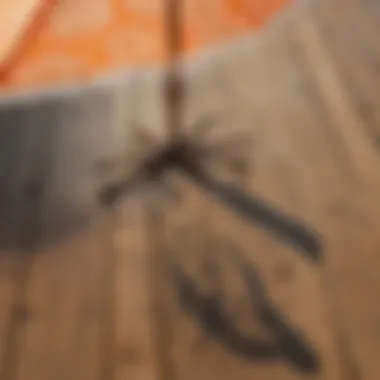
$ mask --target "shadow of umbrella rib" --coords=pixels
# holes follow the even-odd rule
[[[321,243],[314,233],[300,223],[294,220],[260,200],[254,198],[240,190],[220,181],[214,179],[193,165],[181,165],[181,169],[201,186],[207,190],[222,202],[228,206],[247,221],[251,223],[256,223],[274,233],[278,236],[302,251],[307,257],[313,260],[318,261],[322,259],[322,247]]]
[[[242,191],[227,184],[216,180],[200,169],[195,163],[180,156],[178,152],[169,150],[152,157],[129,179],[112,184],[102,191],[100,197],[104,204],[111,205],[122,196],[125,196],[129,189],[142,181],[157,180],[162,179],[164,173],[175,167],[181,170],[185,174],[195,181],[198,185],[205,189],[247,221],[251,223],[255,223],[267,229],[298,249],[307,257],[315,261],[320,261],[323,259],[322,252],[322,244],[314,233],[300,223],[294,220],[260,200],[250,196]]]

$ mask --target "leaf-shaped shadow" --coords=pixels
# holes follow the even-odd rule
[[[308,372],[318,372],[320,367],[319,361],[315,352],[302,336],[290,326],[276,309],[271,305],[264,286],[256,269],[235,249],[231,249],[229,255],[245,282],[248,296],[247,305],[252,307],[252,317],[258,319],[263,324],[263,328],[271,332],[272,339],[268,341],[257,339],[241,332],[233,320],[223,308],[222,292],[216,292],[220,295],[203,295],[199,291],[195,281],[189,277],[181,267],[177,260],[173,258],[171,265],[171,273],[180,303],[186,313],[198,319],[207,334],[237,355],[248,360],[257,361],[255,360],[268,361],[286,359],[299,371]]]
[[[276,309],[270,302],[265,286],[261,279],[257,269],[254,267],[253,263],[249,260],[240,252],[238,248],[231,244],[227,251],[231,260],[235,264],[242,275],[245,281],[249,295],[251,300],[256,300],[255,311],[265,327],[273,331],[276,344],[282,356],[292,362],[294,366],[301,370],[308,371],[317,370],[319,367],[319,362],[316,354],[309,343],[298,333],[290,326]]]

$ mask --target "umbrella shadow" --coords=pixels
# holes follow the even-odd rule
[[[50,115],[42,112],[40,117],[39,110],[27,109],[18,113],[13,110],[5,111],[1,109],[0,116],[1,125],[0,132],[0,255],[4,252],[18,252],[22,253],[33,252],[37,249],[48,244],[60,242],[71,236],[81,232],[90,223],[91,215],[85,206],[73,201],[76,190],[85,180],[68,174],[67,189],[59,189],[60,193],[72,194],[73,198],[67,197],[66,201],[58,194],[52,194],[51,190],[52,176],[58,177],[56,166],[55,150],[60,142],[56,135],[58,126],[42,122],[44,118]],[[42,120],[40,124],[29,125],[25,120],[41,117]]]

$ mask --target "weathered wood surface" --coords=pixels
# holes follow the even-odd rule
[[[117,86],[110,81],[91,90],[70,90],[66,94],[27,99],[16,103],[4,100],[0,106],[0,380],[101,379],[181,380],[194,379],[279,379],[376,380],[380,371],[380,229],[379,111],[380,79],[380,8],[378,0],[315,1],[302,2],[262,33],[232,47],[190,63],[185,69],[189,89],[185,118],[186,128],[212,153],[207,165],[217,177],[232,181],[256,198],[315,230],[323,243],[323,259],[315,260],[266,229],[243,220],[208,193],[177,172],[166,177],[168,192],[149,187],[133,194],[112,211],[100,207],[96,197],[100,187],[131,172],[139,160],[157,147],[135,140],[133,129],[145,127],[160,145],[165,139],[160,70],[120,79]],[[152,226],[148,207],[153,197],[162,221]],[[213,121],[212,127],[194,131],[193,127],[202,117]],[[241,164],[239,157],[250,163],[247,176],[240,174]]]

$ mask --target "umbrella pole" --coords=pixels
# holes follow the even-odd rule
[[[184,85],[181,77],[181,73],[179,67],[179,59],[181,51],[182,36],[181,15],[182,7],[181,0],[165,0],[165,17],[167,52],[167,69],[165,81],[165,103],[167,119],[167,125],[169,137],[171,141],[169,143],[177,142],[180,134],[181,126],[181,116],[184,93]]]
[[[173,367],[172,346],[173,335],[170,307],[168,297],[170,293],[170,286],[167,268],[169,261],[169,252],[167,243],[165,238],[167,225],[164,211],[156,199],[152,199],[146,206],[146,225],[147,239],[150,243],[150,282],[151,304],[153,316],[155,354],[157,361],[158,380],[174,380],[175,376]],[[181,0],[165,0],[165,20],[168,55],[164,88],[164,102],[169,140],[168,145],[176,144],[180,136],[182,104],[184,90],[180,72],[178,68],[178,59],[180,52],[181,32],[181,22],[180,18]]]

